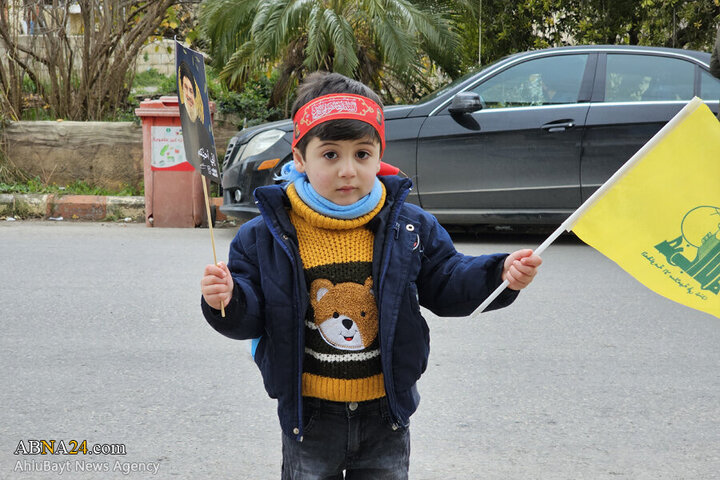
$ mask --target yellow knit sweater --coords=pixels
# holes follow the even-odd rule
[[[363,401],[384,397],[385,393],[380,357],[377,308],[372,289],[372,263],[374,234],[364,226],[381,210],[386,196],[384,185],[381,200],[373,211],[356,219],[346,220],[330,218],[316,212],[302,201],[291,183],[286,190],[291,204],[290,219],[297,231],[299,248],[310,293],[311,307],[306,318],[304,368],[302,379],[302,395],[340,402]]]

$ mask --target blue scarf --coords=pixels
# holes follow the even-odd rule
[[[358,218],[372,211],[378,204],[382,197],[382,188],[381,183],[376,176],[372,191],[354,203],[346,206],[336,204],[318,194],[308,180],[307,175],[299,172],[295,169],[293,164],[289,163],[283,169],[279,178],[286,180],[290,183],[293,183],[300,198],[303,202],[315,211],[321,214],[332,218],[343,219],[353,219]]]

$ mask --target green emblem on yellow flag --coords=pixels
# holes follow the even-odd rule
[[[700,206],[690,211],[683,219],[681,226],[681,235],[674,239],[656,244],[655,249],[663,255],[668,264],[668,268],[663,267],[663,272],[677,282],[679,287],[686,289],[688,294],[707,299],[703,291],[717,296],[720,289],[720,208],[708,206]],[[677,276],[684,275],[680,278],[673,278],[673,273]],[[652,257],[645,256],[653,263]],[[679,271],[674,271],[671,267],[675,267]]]

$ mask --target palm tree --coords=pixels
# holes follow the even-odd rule
[[[461,39],[456,30],[452,28],[448,11],[441,6],[447,2],[437,2],[432,9],[417,5],[429,3],[401,0],[205,0],[199,17],[203,32],[210,42],[210,53],[214,65],[221,69],[221,78],[237,89],[254,75],[278,67],[280,75],[270,101],[277,106],[307,73],[317,70],[335,71],[362,81],[381,94],[386,102],[407,101],[424,93],[430,86],[429,73],[436,69],[452,77],[459,75],[461,57],[457,54]]]

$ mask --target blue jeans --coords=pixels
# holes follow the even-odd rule
[[[404,480],[408,478],[410,443],[409,429],[394,424],[385,398],[366,402],[339,403],[305,397],[303,406],[305,427],[303,441],[299,442],[283,434],[282,445],[283,453],[282,480]]]

